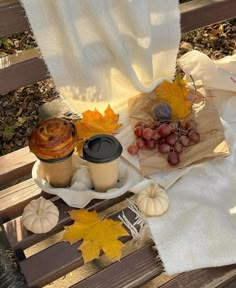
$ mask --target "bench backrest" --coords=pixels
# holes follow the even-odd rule
[[[8,94],[8,92],[27,85],[46,79],[50,76],[45,65],[38,48],[27,50],[15,55],[13,55],[0,58],[0,95]],[[181,25],[183,34],[184,33],[207,25],[235,17],[236,5],[236,0],[230,0],[216,1],[210,0],[194,0],[180,5],[181,17]],[[8,36],[12,34],[18,33],[30,30],[24,10],[17,0],[4,0],[0,2],[0,38]]]

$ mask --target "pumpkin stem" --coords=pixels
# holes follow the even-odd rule
[[[42,216],[44,209],[43,207],[45,202],[43,198],[40,198],[39,206],[38,207],[36,213],[38,216]]]
[[[155,182],[152,186],[152,188],[150,192],[150,196],[149,194],[150,198],[155,198],[157,194],[157,192],[158,184],[156,183]]]

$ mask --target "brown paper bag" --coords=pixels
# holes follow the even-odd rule
[[[207,98],[205,99],[201,99],[194,103],[192,109],[193,113],[193,117],[196,121],[198,125],[198,130],[201,138],[199,143],[184,149],[184,150],[180,155],[180,163],[175,166],[171,166],[167,161],[167,155],[159,153],[157,149],[151,150],[139,150],[138,156],[142,174],[145,176],[153,174],[157,172],[166,171],[185,167],[195,163],[200,163],[218,157],[224,157],[229,155],[229,149],[225,140],[224,129],[217,112],[211,99]],[[128,103],[129,115],[130,121],[133,128],[138,121],[142,121],[146,123],[152,121],[151,110],[153,98],[153,93],[146,94],[141,94],[130,99]]]

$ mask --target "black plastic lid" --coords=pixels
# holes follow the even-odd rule
[[[67,159],[73,154],[74,150],[74,148],[69,154],[63,157],[59,158],[44,159],[37,157],[40,161],[48,163],[58,163],[63,161]]]
[[[98,163],[110,162],[110,161],[114,160],[120,156],[123,150],[123,149],[119,141],[114,137],[110,135],[104,134],[99,134],[92,137],[85,141],[83,148],[83,158],[89,162]]]

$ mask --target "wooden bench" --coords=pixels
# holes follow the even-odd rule
[[[5,187],[0,190],[0,240],[2,247],[8,251],[7,255],[13,264],[6,267],[7,273],[12,276],[12,281],[18,281],[17,286],[13,286],[0,274],[0,287],[41,287],[48,284],[80,267],[85,270],[77,270],[72,274],[77,274],[76,283],[68,284],[56,284],[49,287],[101,287],[106,288],[141,287],[155,278],[151,287],[173,288],[178,287],[194,288],[205,287],[226,287],[231,288],[236,287],[236,265],[197,270],[168,277],[164,275],[161,262],[157,260],[157,251],[153,250],[151,241],[138,249],[130,249],[124,256],[120,262],[108,263],[103,259],[84,265],[81,254],[77,249],[78,243],[74,245],[58,241],[57,234],[63,230],[63,226],[71,223],[67,211],[72,210],[64,202],[41,191],[34,183],[30,176],[32,166],[35,161],[35,157],[27,147],[6,155],[0,158],[0,187]],[[48,72],[44,63],[40,56],[40,49],[33,49],[16,55],[0,58],[0,94],[5,94],[13,90],[48,78]],[[236,0],[194,0],[180,5],[182,19],[181,24],[183,33],[214,23],[236,17]],[[21,215],[24,207],[33,199],[40,195],[51,198],[60,210],[60,219],[58,224],[51,232],[44,234],[34,234],[27,232],[21,224]],[[0,38],[13,34],[29,30],[24,10],[16,0],[2,0],[0,4]],[[119,212],[124,211],[131,222],[135,221],[135,215],[128,209],[125,199],[133,194],[128,191],[124,196],[111,200],[93,200],[86,208],[110,215],[113,219],[117,219]],[[87,270],[97,270],[83,279],[79,274]],[[0,268],[5,255],[0,248]],[[130,243],[131,237],[123,237],[122,242]],[[64,280],[71,277],[69,273]],[[43,246],[46,241],[48,246]],[[20,182],[16,184],[16,180]]]

